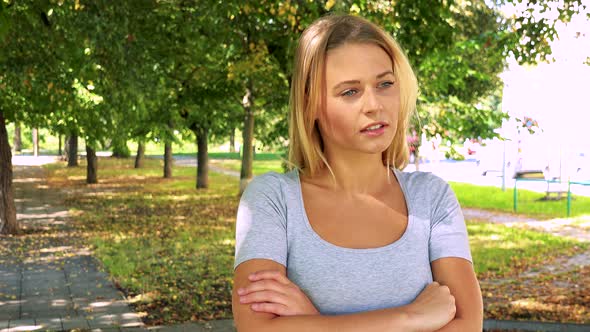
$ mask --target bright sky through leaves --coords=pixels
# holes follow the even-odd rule
[[[577,157],[584,152],[586,159],[590,159],[590,145],[586,136],[590,125],[590,102],[589,98],[590,76],[590,22],[586,16],[590,10],[586,8],[582,13],[575,15],[570,23],[557,22],[556,27],[560,38],[551,42],[553,63],[542,63],[536,66],[519,66],[514,59],[510,59],[509,68],[502,76],[505,84],[502,107],[512,117],[520,118],[527,116],[537,120],[543,132],[533,139],[521,138],[523,153],[534,154],[536,158],[554,160],[559,159],[560,149],[564,163]],[[515,138],[515,124],[508,122],[504,127],[504,137]],[[515,11],[514,7],[505,6],[504,11],[505,15],[512,15]],[[547,18],[554,18],[556,11],[548,11],[541,16]]]

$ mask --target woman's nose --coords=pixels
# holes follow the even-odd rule
[[[373,89],[367,89],[365,94],[364,97],[364,102],[363,109],[365,113],[374,112],[376,112],[382,109],[382,106],[380,101],[375,90]]]

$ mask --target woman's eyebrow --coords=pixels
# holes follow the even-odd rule
[[[342,86],[344,85],[353,84],[359,84],[360,82],[360,80],[346,80],[348,81],[343,81],[335,85],[333,89],[336,90]],[[389,70],[375,76],[377,77],[375,78],[379,79],[389,74],[393,75],[393,71]]]
[[[394,74],[393,71],[389,70],[387,71],[386,71],[376,76],[377,79],[378,77],[378,79],[383,77],[389,74],[393,75]]]
[[[361,82],[358,80],[349,80],[347,81],[343,81],[335,85],[333,89],[335,90],[339,88],[344,85],[353,84],[358,84]]]

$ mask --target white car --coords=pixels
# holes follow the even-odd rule
[[[550,176],[554,173],[551,167],[547,157],[530,145],[527,149],[520,148],[522,152],[518,153],[519,148],[517,144],[511,141],[502,141],[494,138],[494,140],[485,142],[477,152],[477,163],[483,176],[493,175],[501,176],[504,161],[506,170],[506,176],[512,178],[519,172],[527,171],[534,172],[552,173],[545,175]]]

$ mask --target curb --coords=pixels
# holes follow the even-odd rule
[[[590,331],[590,324],[565,323],[553,322],[529,321],[501,320],[484,320],[483,325],[484,331],[513,331],[534,332],[538,331],[549,332],[586,332]],[[202,323],[188,323],[170,326],[160,326],[146,327],[150,331],[166,331],[175,332],[188,331],[199,332],[203,331],[220,332],[230,332],[235,331],[232,319],[212,321]]]
[[[506,330],[527,331],[560,332],[564,331],[571,332],[586,332],[590,331],[590,324],[565,323],[551,322],[529,321],[499,320],[484,320],[483,326],[484,330],[499,330],[501,331]]]
[[[157,326],[143,327],[143,329],[148,331],[163,332],[230,332],[235,332],[236,330],[233,324],[233,319],[226,319],[222,320],[217,320],[200,323],[186,323],[174,325],[166,326]],[[131,328],[129,331],[133,331]]]

